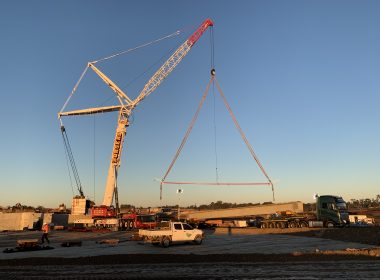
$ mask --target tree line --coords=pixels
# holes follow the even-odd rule
[[[235,203],[225,202],[218,200],[220,201],[212,202],[209,204],[196,205],[192,205],[185,207],[181,206],[181,208],[189,209],[206,210],[210,210],[231,208],[244,207],[262,205],[259,203]],[[380,193],[373,198],[354,199],[350,199],[350,201],[346,201],[347,205],[349,209],[357,209],[376,208],[380,208]],[[16,203],[14,206],[0,207],[0,210],[7,212],[46,212],[52,209],[41,206],[36,207],[25,205],[20,204],[22,203]],[[142,207],[136,207],[132,205],[128,204],[123,204],[120,208],[133,209],[142,209]],[[178,205],[165,205],[160,208],[171,208],[175,209],[178,208]],[[264,205],[272,204],[272,202],[265,202],[261,204]],[[64,206],[64,204],[61,204],[60,207]]]
[[[209,204],[203,204],[198,206],[196,205],[191,205],[186,207],[182,206],[181,207],[181,208],[186,209],[208,210],[225,209],[229,208],[233,208],[244,207],[262,205],[259,203],[234,203],[219,201],[215,201],[217,202],[212,202]],[[162,206],[162,208],[178,208],[178,205],[164,205],[166,206]],[[272,204],[274,204],[271,202],[264,202],[263,205]]]
[[[376,197],[371,199],[370,198],[360,199],[351,199],[347,204],[349,208],[361,209],[372,208],[379,208],[380,206],[380,195],[376,195]]]

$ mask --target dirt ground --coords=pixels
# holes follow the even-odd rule
[[[226,228],[218,228],[215,230],[206,230],[206,235],[212,234],[221,235],[245,235],[268,234],[283,234],[297,236],[314,237],[349,242],[353,242],[378,246],[380,246],[380,227],[351,227],[349,228],[297,228],[275,229],[242,228],[234,228],[230,229]],[[104,239],[105,233],[90,233],[59,231],[52,231],[49,235],[54,241],[59,242],[69,240],[73,241],[77,240],[88,241],[98,241]],[[4,232],[0,233],[0,247],[13,247],[18,239],[22,239],[41,238],[41,232],[37,231],[21,231],[19,232]],[[121,240],[129,240],[134,232],[108,232],[106,235],[108,239],[117,238]]]
[[[373,245],[380,246],[380,227],[352,227],[348,228],[344,228],[334,229],[336,228],[330,229],[326,228],[315,230],[311,230],[300,232],[288,233],[286,234],[293,235],[303,236],[310,237],[316,237],[335,240],[350,242],[356,242],[360,243]]]
[[[282,234],[300,236],[311,237],[315,237],[335,240],[349,242],[354,242],[373,245],[380,246],[380,227],[351,227],[347,228],[297,228],[275,229],[268,229],[246,228],[236,228],[231,230],[230,234]],[[229,229],[225,228],[218,228],[215,233],[218,234],[229,234]]]
[[[306,253],[296,252],[289,254],[207,254],[203,255],[187,254],[127,254],[63,258],[41,258],[7,259],[0,260],[0,279],[72,279],[202,279],[251,279],[255,278],[266,279],[325,279],[329,278],[354,279],[380,279],[380,247],[365,249],[352,249]],[[370,228],[296,229],[230,229],[221,229],[206,232],[211,235],[233,235],[274,234],[283,234],[306,237],[314,237],[380,246],[380,227],[374,227]],[[97,241],[103,239],[105,235],[101,233],[93,233],[87,234],[72,232],[51,232],[51,238],[56,242],[67,240],[86,240]],[[13,246],[17,239],[30,238],[40,238],[41,232],[0,233],[0,247]],[[116,232],[107,234],[107,238],[119,238],[130,239],[131,233],[124,233]]]
[[[170,263],[159,264],[155,263],[136,264],[88,265],[57,265],[38,266],[0,267],[0,275],[1,279],[112,279],[180,279],[184,280],[193,279],[303,279],[379,279],[380,276],[379,261],[356,261],[327,261],[301,262],[260,262],[238,263],[217,263],[213,262],[172,264]]]

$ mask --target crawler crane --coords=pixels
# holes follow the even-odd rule
[[[139,94],[136,99],[132,100],[108,77],[100,70],[95,65],[96,62],[89,62],[87,68],[91,68],[114,92],[120,104],[119,105],[93,108],[70,111],[64,111],[68,101],[67,101],[58,115],[61,125],[61,129],[64,129],[61,118],[67,116],[73,116],[93,114],[118,111],[119,112],[117,125],[106,184],[103,201],[101,206],[94,206],[92,209],[92,216],[96,223],[111,226],[119,226],[123,224],[123,218],[119,214],[118,190],[117,183],[118,172],[120,165],[120,161],[125,137],[129,123],[130,116],[137,105],[156,89],[181,61],[185,57],[192,47],[206,30],[208,27],[213,26],[212,20],[206,19],[198,28],[170,57],[155,73],[149,80]],[[113,201],[115,204],[115,209],[113,206]],[[112,217],[113,222],[110,221]]]

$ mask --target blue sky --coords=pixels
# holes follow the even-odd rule
[[[380,142],[379,121],[380,56],[379,1],[15,1],[1,1],[0,8],[0,78],[0,124],[1,128],[0,163],[0,205],[28,204],[54,207],[63,202],[69,205],[75,191],[70,184],[57,115],[88,62],[154,40],[181,29],[180,36],[96,65],[132,97],[137,95],[153,72],[149,71],[139,78],[135,79],[153,64],[156,70],[205,18],[214,20],[215,66],[218,80],[242,128],[270,177],[276,182],[276,202],[311,201],[314,193],[343,195],[344,199],[374,197],[379,193]],[[163,176],[184,134],[210,78],[210,33],[206,32],[181,63],[156,91],[136,108],[127,135],[119,175],[119,199],[121,203],[145,206],[157,206],[163,204],[201,204],[219,200],[231,202],[270,202],[272,197],[269,187],[165,186],[163,202],[159,200],[159,185],[153,180]],[[263,181],[263,177],[246,149],[216,91],[211,90],[197,123],[179,159],[168,179],[200,181],[204,180],[215,181],[216,154],[219,179],[227,181]],[[115,114],[64,119],[86,195],[100,203],[102,199],[117,118]],[[117,104],[110,91],[93,73],[88,72],[67,109],[86,108],[104,103]],[[179,198],[175,191],[180,187],[185,191]]]

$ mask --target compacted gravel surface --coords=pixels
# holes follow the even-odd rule
[[[121,232],[91,233],[57,231],[50,234],[52,250],[30,252],[0,253],[0,279],[171,279],[338,279],[380,279],[380,250],[379,245],[380,229],[374,228],[323,229],[231,229],[220,229],[206,232],[206,239],[202,245],[186,244],[173,245],[167,249],[131,240],[132,233]],[[0,249],[14,247],[18,239],[40,238],[41,232],[0,232]],[[82,241],[82,246],[65,248],[60,246],[64,241]],[[121,242],[115,245],[99,244],[103,239],[117,239]]]

